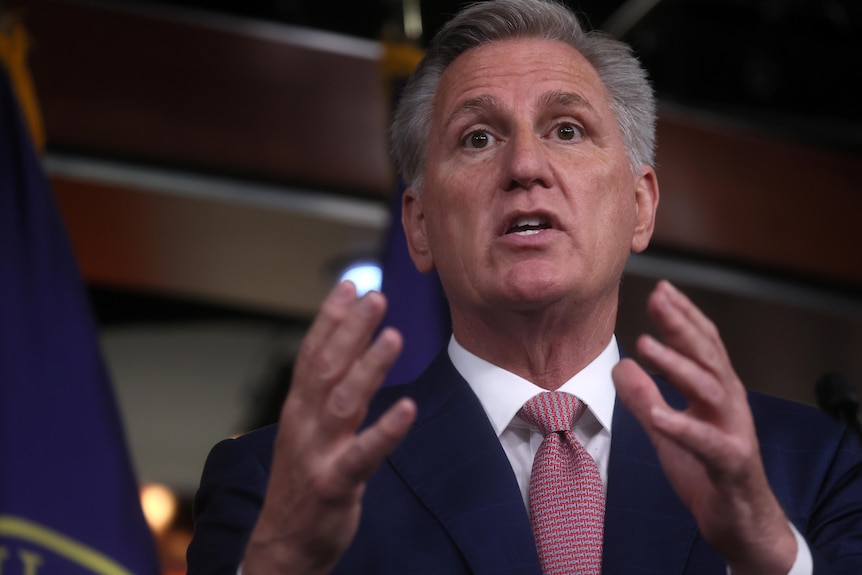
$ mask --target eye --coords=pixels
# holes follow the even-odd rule
[[[487,147],[495,142],[495,139],[492,135],[485,131],[481,131],[477,130],[466,135],[463,141],[464,146],[469,149],[482,149]]]
[[[564,123],[555,127],[555,135],[561,140],[568,141],[576,139],[582,135],[581,129],[576,125],[569,123]]]

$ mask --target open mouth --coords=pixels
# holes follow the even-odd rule
[[[527,217],[520,217],[515,220],[506,231],[506,234],[531,235],[536,234],[546,229],[551,229],[551,224],[548,219],[537,216],[531,216]]]

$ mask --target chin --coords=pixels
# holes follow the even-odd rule
[[[516,281],[507,282],[503,289],[504,299],[514,303],[518,307],[524,309],[534,309],[549,305],[561,300],[571,293],[571,288],[567,289],[563,283],[557,278],[546,278],[537,275],[530,277],[520,278]]]

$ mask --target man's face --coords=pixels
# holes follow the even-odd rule
[[[560,301],[579,305],[615,297],[628,253],[645,249],[651,235],[658,192],[654,173],[648,166],[634,175],[603,85],[591,65],[575,50],[562,42],[531,39],[514,39],[486,44],[462,54],[445,70],[436,94],[421,196],[407,190],[404,202],[404,223],[414,262],[422,272],[437,268],[454,314],[481,311],[546,309]]]

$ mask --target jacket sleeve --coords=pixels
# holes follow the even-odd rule
[[[251,530],[256,522],[262,506],[267,483],[270,461],[262,459],[264,453],[254,449],[254,443],[241,438],[223,440],[212,449],[205,463],[200,486],[194,500],[195,528],[193,538],[187,551],[188,575],[237,575]],[[271,457],[271,451],[266,450],[266,457]]]
[[[772,489],[790,520],[805,539],[812,554],[815,575],[862,575],[862,443],[850,430],[821,411],[810,406],[752,392],[748,397],[757,425],[761,454]]]
[[[815,575],[840,574],[862,574],[862,444],[857,436],[847,429],[836,446],[829,470],[825,476],[805,534],[811,548]]]

